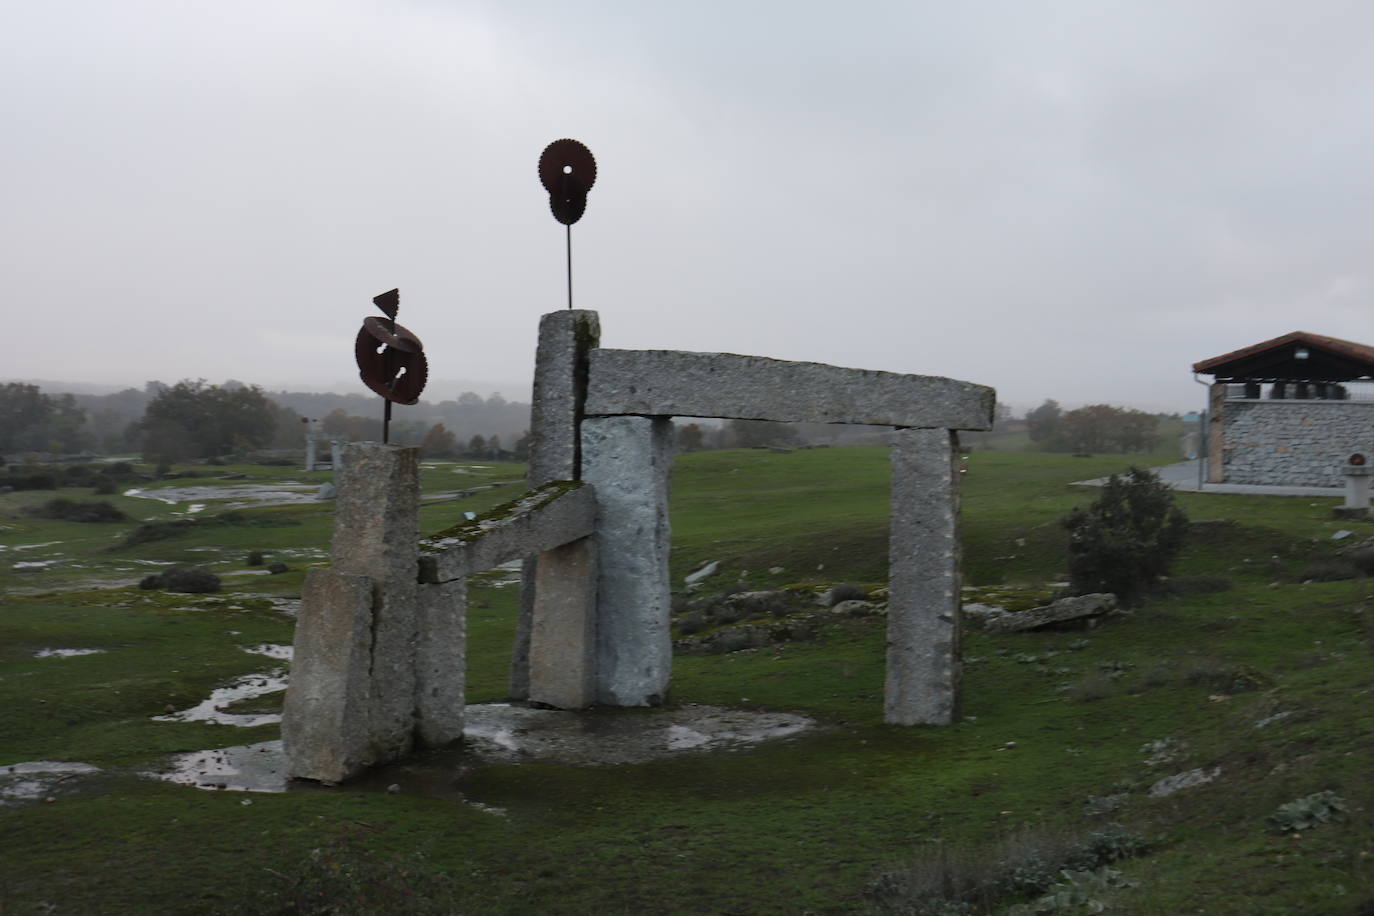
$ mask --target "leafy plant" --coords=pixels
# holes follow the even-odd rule
[[[1340,818],[1348,809],[1346,801],[1332,791],[1329,790],[1312,794],[1282,805],[1266,819],[1266,823],[1275,830],[1285,833],[1312,828]]]
[[[1111,475],[1098,499],[1086,509],[1076,508],[1061,521],[1070,534],[1068,561],[1071,591],[1077,594],[1112,592],[1124,605],[1138,604],[1168,571],[1183,545],[1189,525],[1186,516],[1175,504],[1172,492],[1152,472],[1133,466],[1123,475]]]

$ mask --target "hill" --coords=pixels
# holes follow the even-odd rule
[[[37,798],[0,798],[0,907],[6,912],[512,912],[964,913],[1002,911],[1052,890],[1128,913],[1369,913],[1374,906],[1374,788],[1371,784],[1374,588],[1334,561],[1337,550],[1374,534],[1374,525],[1329,520],[1331,500],[1180,494],[1193,526],[1169,594],[1090,630],[991,635],[968,625],[965,644],[965,721],[949,728],[904,729],[881,725],[884,636],[881,616],[831,616],[805,639],[723,654],[679,654],[670,703],[797,713],[817,722],[813,730],[745,750],[679,756],[619,766],[461,762],[426,783],[402,768],[357,785],[271,794],[200,791],[145,778],[175,754],[271,740],[277,728],[152,719],[199,702],[214,688],[263,669],[242,647],[291,641],[288,608],[306,564],[322,560],[332,519],[325,503],[230,509],[246,488],[283,485],[280,468],[223,467],[202,478],[142,482],[176,505],[132,496],[102,497],[153,528],[35,518],[22,512],[56,495],[88,500],[84,491],[0,493],[5,598],[0,607],[0,767],[35,761],[80,762],[100,769],[45,784]],[[720,563],[705,592],[787,588],[818,591],[840,582],[870,593],[885,580],[887,452],[857,447],[791,451],[717,451],[680,456],[673,476],[674,582],[710,560]],[[971,454],[964,492],[965,601],[1021,608],[1045,598],[1064,574],[1063,514],[1095,495],[1070,483],[1123,469],[1128,459],[982,451]],[[470,608],[469,701],[503,700],[517,594],[495,583],[474,585]],[[519,492],[522,467],[427,465],[424,526],[431,531]],[[223,593],[193,596],[109,586],[171,563],[205,565],[224,576]],[[260,550],[292,567],[281,575],[249,575],[245,555]],[[34,657],[48,647],[106,650],[72,658]],[[271,712],[280,695],[268,694],[229,708]],[[589,731],[641,712],[590,714]],[[305,488],[328,475],[290,475]]]

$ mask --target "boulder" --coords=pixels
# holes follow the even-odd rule
[[[1091,618],[1103,615],[1116,608],[1116,596],[1110,593],[1093,593],[1059,599],[1046,606],[986,619],[985,628],[988,632],[998,633],[1017,632],[1037,629],[1066,621]]]

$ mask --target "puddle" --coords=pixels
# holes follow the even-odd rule
[[[59,785],[80,776],[100,773],[99,768],[87,764],[73,762],[35,761],[8,765],[0,766],[0,804],[19,801],[34,801],[46,798],[52,798]]]
[[[265,674],[252,674],[239,677],[226,686],[214,689],[208,699],[193,707],[176,712],[152,717],[154,721],[177,722],[202,721],[241,727],[250,727],[281,722],[280,713],[257,714],[243,714],[227,712],[222,709],[237,702],[258,697],[284,689],[288,680],[283,669],[275,669]]]
[[[7,550],[19,551],[35,549],[52,546],[63,543],[62,541],[55,541],[51,542],[46,542],[30,544],[8,546],[0,545],[0,552]]]
[[[254,654],[266,656],[273,659],[290,661],[293,656],[293,647],[289,645],[277,644],[261,644],[250,647],[243,647],[244,651]]]
[[[46,568],[60,562],[60,558],[40,561],[23,561],[13,564],[11,568],[17,570],[34,570]]]
[[[527,708],[505,704],[469,705],[463,744],[376,769],[348,784],[350,790],[400,792],[474,803],[463,797],[457,786],[461,774],[474,766],[543,762],[585,766],[610,766],[632,764],[688,753],[739,751],[762,742],[796,735],[816,726],[807,716],[699,706],[652,710],[599,710],[576,712]],[[279,740],[172,756],[164,771],[146,775],[197,788],[265,792],[320,788],[313,781],[288,781],[282,744]]]
[[[205,510],[207,501],[223,501],[222,509],[232,509],[256,506],[284,505],[316,502],[317,485],[287,482],[279,484],[253,484],[218,486],[194,486],[161,488],[150,491],[135,488],[124,492],[125,496],[153,499],[169,505],[177,505],[184,502],[192,504],[186,514]]]
[[[465,751],[493,763],[537,760],[583,766],[619,765],[643,762],[686,751],[738,750],[763,741],[791,736],[814,726],[813,720],[796,714],[758,712],[707,706],[694,706],[634,713],[612,710],[597,710],[581,713],[527,708],[498,704],[468,706]]]
[[[34,658],[59,658],[74,657],[106,653],[105,649],[90,648],[88,649],[45,649],[39,650],[32,654]]]

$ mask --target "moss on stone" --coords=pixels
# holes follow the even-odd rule
[[[584,485],[581,481],[558,480],[544,484],[525,493],[517,499],[496,506],[468,520],[421,539],[419,546],[424,551],[440,552],[462,544],[470,543],[480,538],[489,530],[508,518],[535,510]]]

